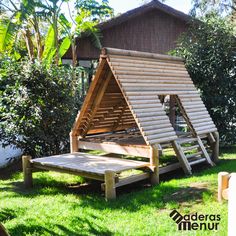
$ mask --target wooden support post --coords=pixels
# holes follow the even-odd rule
[[[70,136],[70,152],[73,153],[74,152],[78,152],[78,145],[79,147],[78,142],[78,136],[74,135],[71,131]]]
[[[232,173],[229,180],[229,188],[228,205],[228,236],[235,236],[236,228],[235,220],[236,218],[236,210],[235,212],[236,206],[236,200],[235,202],[236,196],[236,173]]]
[[[106,200],[111,200],[116,198],[116,194],[115,181],[115,173],[112,171],[107,170],[106,172],[105,170],[105,194]]]
[[[214,132],[213,134],[215,139],[215,143],[214,143],[211,145],[212,149],[212,159],[216,164],[219,160],[219,134],[218,132]]]
[[[151,184],[154,185],[159,184],[159,163],[158,148],[155,146],[151,147],[150,148],[150,166],[152,170],[152,172],[150,176]]]
[[[175,118],[176,120],[175,111],[175,96],[171,95],[170,94],[169,109],[170,109],[169,116],[170,122],[174,128],[175,130]]]
[[[172,144],[173,147],[177,157],[179,161],[181,166],[183,169],[185,173],[186,174],[187,174],[191,175],[192,173],[192,169],[186,157],[179,144],[175,141],[173,141]]]
[[[229,176],[230,176],[228,172],[221,172],[219,173],[218,174],[218,200],[220,203],[223,199],[223,191],[228,188],[228,186]]]
[[[22,156],[22,164],[23,170],[24,180],[24,184],[26,188],[29,188],[33,186],[32,176],[32,172],[31,161],[30,163],[31,159],[31,156]]]

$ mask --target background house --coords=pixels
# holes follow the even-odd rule
[[[103,47],[108,47],[148,52],[165,54],[175,48],[178,37],[187,30],[188,24],[191,20],[190,16],[185,14],[155,0],[154,0],[149,3],[136,8],[100,24],[98,26],[102,34],[101,43]],[[78,60],[86,60],[97,59],[99,58],[100,50],[94,47],[89,38],[85,37],[78,40],[77,51],[77,56]],[[64,57],[64,59],[71,59],[71,51],[70,48]]]

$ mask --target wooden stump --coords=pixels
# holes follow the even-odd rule
[[[32,171],[31,162],[30,162],[32,158],[30,157],[32,156],[22,156],[22,164],[23,170],[24,180],[24,184],[26,188],[31,188],[33,186],[32,175]]]
[[[112,171],[107,170],[106,172],[105,170],[105,194],[106,200],[111,200],[116,198],[116,194],[115,181],[115,173]]]
[[[228,188],[229,174],[228,172],[220,172],[218,175],[218,200],[220,203],[223,199],[223,191],[227,189]]]

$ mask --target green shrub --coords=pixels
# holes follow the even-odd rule
[[[43,65],[27,61],[17,62],[5,59],[1,61],[0,80],[0,139],[6,144],[12,144],[21,149],[26,153],[36,157],[44,155],[51,155],[69,151],[69,133],[73,123],[75,115],[79,109],[80,101],[77,95],[76,88],[77,84],[73,83],[71,69],[62,67],[54,66],[47,68]]]
[[[177,48],[174,52],[174,54],[182,57],[185,59],[188,71],[196,86],[200,89],[203,100],[220,133],[221,144],[230,144],[236,142],[236,65],[236,41],[233,35],[233,28],[227,21],[213,14],[206,17],[203,21],[203,23],[195,22],[191,25],[188,32],[181,37]]]

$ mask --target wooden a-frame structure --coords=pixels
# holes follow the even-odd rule
[[[171,142],[179,160],[181,165],[186,173],[191,174],[191,166],[206,160],[210,165],[214,165],[206,150],[202,142],[201,137],[208,137],[210,141],[213,153],[212,158],[217,161],[218,155],[218,135],[217,130],[207,110],[200,97],[199,93],[193,83],[186,70],[182,59],[177,57],[133,51],[105,48],[102,52],[99,66],[80,112],[78,115],[71,133],[71,152],[74,152],[81,148],[85,149],[100,150],[115,153],[142,156],[150,158],[150,165],[158,165],[154,157],[158,155],[157,151],[159,144]],[[180,139],[174,130],[172,124],[164,109],[160,97],[167,95],[171,95],[171,97],[179,106],[191,132],[191,139]],[[198,144],[193,146],[198,148],[198,155],[203,154],[203,158],[198,158],[192,162],[188,161],[188,157],[184,154],[185,149],[181,148],[181,144],[194,142],[195,140]],[[120,132],[124,130],[131,130],[130,134]],[[132,133],[132,129],[137,131]]]
[[[115,189],[120,186],[144,179],[149,178],[153,184],[159,183],[159,175],[178,168],[182,168],[186,174],[191,174],[193,165],[205,162],[213,166],[218,159],[219,138],[217,130],[188,73],[181,58],[164,55],[108,48],[103,48],[98,67],[84,102],[75,122],[70,134],[71,154],[62,155],[31,160],[30,157],[24,157],[23,167],[25,175],[25,182],[27,186],[32,185],[32,168],[52,170],[81,175],[85,177],[100,180],[106,182],[101,186],[105,187],[106,198],[115,198]],[[166,145],[174,149],[179,162],[159,168],[159,158],[161,151]],[[98,150],[109,153],[146,157],[148,161],[139,161],[87,154],[79,152],[81,150]],[[175,131],[175,119],[173,110],[177,108],[181,113],[187,125],[188,132],[182,133]],[[120,178],[120,172],[132,169],[138,169],[144,172],[127,178]],[[169,96],[169,115],[166,111],[163,98]],[[207,144],[210,148],[211,155],[206,148]]]

